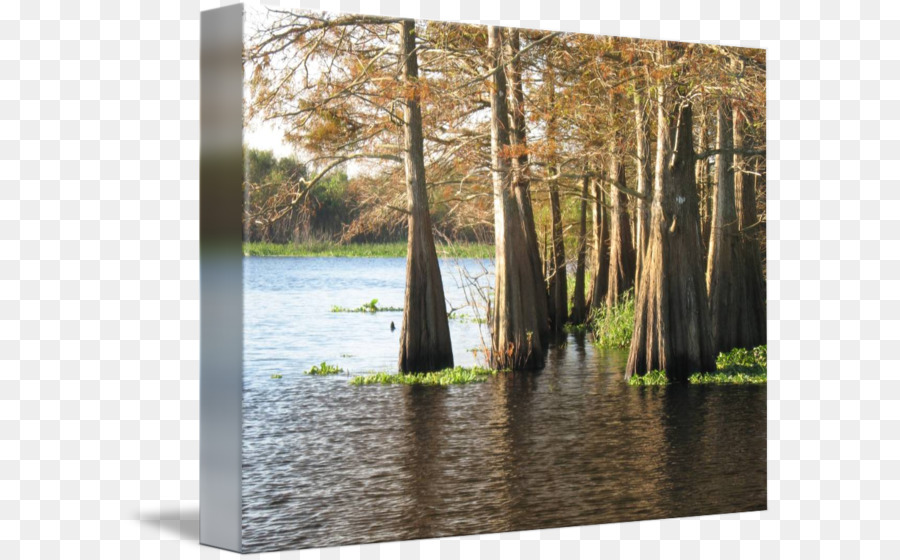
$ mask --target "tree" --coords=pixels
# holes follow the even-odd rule
[[[585,174],[582,180],[582,191],[580,205],[580,212],[579,231],[577,241],[577,251],[574,290],[572,301],[572,310],[570,316],[571,323],[577,325],[584,324],[588,317],[585,296],[585,272],[586,250],[586,219],[588,196],[588,191],[590,180],[589,174]]]
[[[543,368],[544,354],[536,310],[537,295],[528,252],[523,220],[515,194],[511,171],[511,152],[508,125],[507,85],[504,67],[501,28],[494,26],[488,26],[489,65],[492,69],[490,98],[491,114],[491,159],[495,212],[495,301],[491,319],[492,348],[491,363],[494,368],[519,370]]]
[[[608,224],[609,220],[606,211],[603,191],[599,179],[594,178],[591,182],[592,190],[592,241],[593,247],[591,267],[591,285],[589,291],[588,306],[589,310],[595,310],[605,303],[609,277]]]
[[[536,310],[538,326],[542,339],[548,334],[550,321],[546,289],[544,284],[543,267],[537,236],[530,191],[528,144],[526,138],[526,125],[521,64],[519,57],[521,50],[519,29],[507,29],[508,40],[505,45],[510,108],[510,141],[516,156],[512,160],[514,175],[515,194],[523,220],[526,243],[536,294]]]
[[[666,89],[661,82],[658,86],[658,106],[656,174],[651,212],[648,245],[635,307],[635,327],[625,374],[627,378],[654,370],[664,370],[672,381],[684,381],[694,372],[715,371],[715,357],[708,313],[707,295],[702,268],[702,248],[699,226],[698,198],[695,177],[691,104],[686,100],[676,100],[673,125],[667,113]]]
[[[711,321],[716,351],[726,351],[737,347],[750,348],[765,343],[765,331],[764,294],[761,270],[755,240],[741,232],[744,226],[748,228],[755,224],[755,194],[750,192],[753,182],[743,180],[743,158],[738,151],[743,147],[742,120],[739,109],[732,107],[732,101],[722,98],[717,108],[716,151],[716,183],[714,188],[710,238],[706,277],[708,288]],[[739,181],[741,188],[741,195],[754,198],[739,207],[750,207],[743,217],[737,213],[736,185]]]
[[[399,369],[404,372],[417,372],[434,371],[454,366],[442,280],[434,242],[426,187],[420,100],[422,89],[419,83],[415,25],[414,20],[406,19],[400,23],[399,41],[401,48],[405,84],[404,103],[405,168],[406,172],[409,216],[405,300],[400,338]]]
[[[610,197],[612,203],[610,207],[609,265],[606,304],[610,307],[617,305],[620,296],[633,287],[635,275],[635,252],[632,242],[630,220],[627,208],[628,202],[628,195],[618,187],[625,185],[625,167],[620,155],[621,142],[617,142],[616,148],[610,158],[610,178],[614,184]]]
[[[649,235],[650,201],[652,194],[653,168],[650,147],[650,123],[648,105],[649,99],[636,90],[634,96],[635,136],[637,179],[637,191],[641,196],[637,198],[636,205],[635,228],[635,249],[636,255],[635,278],[635,289],[639,288],[639,281]]]
[[[547,264],[547,281],[549,292],[549,316],[551,327],[556,334],[562,333],[568,318],[568,307],[566,261],[565,247],[559,186],[559,163],[558,138],[559,134],[556,92],[556,71],[552,64],[547,64],[543,71],[545,91],[549,113],[545,119],[546,135],[545,149],[547,161],[548,200],[550,208],[551,228],[551,243],[550,260]]]
[[[747,348],[752,348],[766,343],[767,334],[766,317],[766,289],[759,246],[755,235],[758,227],[756,181],[758,174],[750,175],[747,170],[748,164],[742,153],[747,147],[744,140],[745,117],[741,106],[736,102],[733,109],[734,149],[734,176],[739,234],[746,268],[743,273],[743,278],[746,284],[745,291],[745,304],[747,308],[744,317],[746,324],[746,337],[738,345]]]

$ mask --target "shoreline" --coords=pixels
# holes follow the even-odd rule
[[[407,254],[407,242],[375,243],[355,243],[343,244],[327,242],[291,244],[282,244],[259,242],[244,242],[242,246],[243,257],[290,257],[294,258],[311,257],[364,257],[387,258],[405,258]],[[460,243],[452,245],[437,245],[436,250],[439,258],[494,258],[495,250],[494,245],[471,243]]]

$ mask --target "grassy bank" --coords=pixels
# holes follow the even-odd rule
[[[266,257],[405,257],[407,252],[407,242],[379,243],[359,243],[343,244],[324,242],[316,243],[286,244],[264,243],[243,243],[243,250],[244,256]],[[438,256],[444,258],[493,258],[495,250],[493,245],[460,243],[452,245],[437,245]]]
[[[749,351],[742,348],[737,348],[721,354],[717,357],[717,368],[715,372],[703,373],[695,373],[689,377],[689,383],[694,384],[762,384],[767,382],[767,346],[763,345]],[[641,376],[634,376],[629,379],[628,383],[633,386],[652,386],[667,385],[669,381],[664,371],[653,371]]]
[[[483,382],[498,372],[493,370],[476,366],[469,368],[457,366],[439,371],[427,373],[391,373],[385,372],[353,377],[349,383],[356,386],[371,385],[438,385],[443,386]]]

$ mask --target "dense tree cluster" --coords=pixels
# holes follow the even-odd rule
[[[613,306],[631,289],[635,294],[635,327],[626,376],[663,368],[675,379],[713,368],[716,353],[736,347],[752,347],[765,342],[764,216],[765,184],[765,53],[756,50],[351,15],[331,15],[270,10],[251,39],[246,55],[249,80],[248,119],[277,120],[302,160],[295,175],[271,202],[251,202],[262,214],[291,216],[335,170],[353,168],[344,188],[353,192],[354,209],[339,219],[351,236],[386,227],[399,228],[408,235],[407,293],[399,365],[403,371],[422,371],[452,364],[434,237],[487,239],[496,245],[495,291],[491,309],[491,359],[494,366],[515,369],[541,368],[546,350],[567,323],[583,324],[602,306]],[[248,195],[265,199],[261,185]]]

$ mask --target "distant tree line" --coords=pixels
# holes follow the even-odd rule
[[[354,183],[343,168],[334,169],[308,188],[301,187],[310,177],[306,165],[295,156],[277,157],[269,150],[245,148],[244,213],[243,239],[247,242],[296,243],[321,242],[391,242],[405,239],[407,235],[407,223],[398,212],[386,212],[380,220],[370,221],[373,215],[363,194],[365,187]],[[445,211],[432,213],[436,230],[442,238],[452,242],[468,242],[493,243],[493,230],[488,224],[462,225]]]

